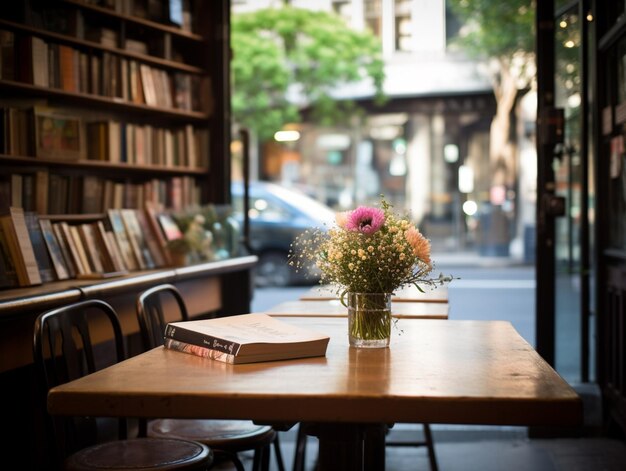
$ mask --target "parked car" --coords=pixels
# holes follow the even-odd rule
[[[259,286],[284,286],[314,282],[316,278],[312,273],[307,276],[302,273],[297,273],[288,263],[289,250],[294,239],[308,229],[317,228],[324,229],[334,221],[335,212],[327,206],[299,191],[271,183],[256,181],[250,183],[249,192],[250,250],[260,258],[255,273],[255,283]],[[234,182],[231,186],[233,210],[235,216],[243,228],[243,185],[239,182]]]

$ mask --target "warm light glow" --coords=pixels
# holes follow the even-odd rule
[[[567,48],[571,48],[575,47],[575,42],[573,40],[569,40],[565,42],[564,45]]]
[[[586,18],[588,22],[592,22],[594,19],[593,15],[591,14],[593,13],[588,13],[586,17]]]
[[[284,131],[279,131],[274,134],[274,139],[279,142],[292,142],[297,141],[300,137],[300,133],[295,130],[282,130]]]
[[[473,216],[477,211],[478,207],[475,201],[469,200],[465,202],[464,202],[462,206],[463,212],[467,215],[469,216]]]
[[[567,26],[567,22],[564,20],[562,20],[559,24],[560,27],[562,28],[566,28]]]

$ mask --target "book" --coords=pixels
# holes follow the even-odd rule
[[[39,218],[37,214],[33,212],[25,212],[24,217],[32,245],[39,269],[40,275],[42,282],[48,282],[56,280],[56,273],[53,267],[52,262],[43,235],[39,222]]]
[[[69,271],[58,240],[54,232],[51,221],[48,219],[40,219],[39,223],[42,235],[50,257],[57,279],[64,280],[69,278]]]
[[[60,239],[63,240],[63,243],[67,248],[71,261],[71,263],[75,270],[75,276],[78,277],[89,273],[89,266],[85,267],[79,253],[79,251],[71,232],[69,224],[65,222],[60,222],[54,226],[58,226],[61,237]]]
[[[107,212],[110,225],[117,241],[124,263],[124,264],[129,271],[137,270],[139,267],[129,239],[121,214],[121,210],[117,209],[109,209]]]
[[[75,278],[77,273],[77,268],[74,260],[71,253],[70,248],[61,228],[61,223],[52,224],[52,228],[55,235],[65,263],[67,270],[69,278]]]
[[[8,246],[8,242],[4,233],[3,226],[4,225],[0,224],[0,288],[7,288],[19,286],[19,283],[16,268],[10,254],[10,250]]]
[[[143,230],[137,218],[138,210],[128,209],[121,209],[120,212],[130,245],[134,253],[140,269],[151,269],[156,267],[151,253],[147,245]]]
[[[23,208],[9,207],[10,214],[0,217],[0,224],[2,224],[4,233],[10,253],[12,259],[15,266],[20,286],[28,286],[41,284],[42,282],[37,261],[27,227]]]
[[[252,313],[204,320],[171,322],[166,325],[164,340],[164,347],[232,364],[260,362],[320,356],[325,356],[330,336],[311,330],[302,328],[262,313]]]

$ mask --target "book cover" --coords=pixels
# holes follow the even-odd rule
[[[103,264],[106,272],[125,272],[126,270],[116,242],[114,242],[114,235],[112,239],[111,236],[114,234],[109,234],[106,230],[103,221],[98,221],[92,224],[96,241],[103,255]]]
[[[132,250],[135,254],[136,258],[141,269],[151,269],[155,267],[155,264],[152,255],[149,250],[143,232],[142,228],[137,218],[137,211],[132,209],[122,209],[120,211]]]
[[[139,266],[132,248],[130,244],[129,237],[124,224],[121,213],[119,209],[110,209],[107,213],[111,227],[116,239],[125,264],[128,270],[137,270]]]
[[[43,158],[56,159],[66,161],[76,161],[80,160],[82,151],[81,126],[81,122],[79,118],[71,117],[53,113],[48,113],[35,110],[35,129],[36,135],[35,154],[37,158]]]
[[[56,275],[57,279],[64,280],[69,278],[69,273],[65,259],[58,241],[53,229],[51,221],[48,219],[39,219],[39,224],[44,242],[47,248],[50,259]]]
[[[52,224],[52,229],[57,241],[64,261],[66,266],[69,278],[75,278],[77,274],[76,264],[73,258],[67,241],[63,233],[60,223]]]
[[[147,248],[152,258],[155,267],[162,267],[167,264],[166,260],[167,254],[165,248],[162,246],[149,223],[145,212],[138,210],[135,213],[136,219],[141,229],[145,242]]]
[[[10,214],[0,218],[0,222],[3,226],[3,230],[7,240],[10,253],[16,269],[20,286],[28,286],[42,284],[41,276],[27,227],[23,208],[10,207]]]
[[[39,216],[34,212],[25,212],[24,217],[27,229],[29,234],[39,270],[40,275],[42,282],[48,282],[56,280],[56,275],[43,235],[39,222]]]
[[[252,313],[212,319],[168,323],[165,330],[166,347],[172,348],[176,345],[166,339],[170,339],[214,351],[215,353],[200,351],[202,356],[232,363],[246,363],[318,356],[324,356],[329,340],[329,336],[309,329],[305,329],[262,313]],[[196,349],[186,349],[186,353],[198,354]],[[227,355],[219,355],[217,352]]]
[[[3,225],[0,223],[0,288],[7,288],[19,286],[19,283],[16,268],[10,253],[8,242],[4,233]]]
[[[91,264],[84,246],[80,236],[79,230],[77,226],[68,226],[70,239],[73,243],[73,248],[75,249],[84,271],[77,276],[79,277],[85,275],[89,275],[95,272],[94,268]]]
[[[76,273],[76,277],[88,274],[90,271],[89,267],[84,265],[70,228],[69,224],[62,222],[58,223],[61,235],[64,242],[68,248],[72,263],[75,268]]]
[[[78,234],[81,240],[83,248],[93,272],[98,273],[104,273],[105,271],[102,259],[103,255],[99,247],[96,242],[92,226],[89,224],[81,224],[75,227],[77,227]]]

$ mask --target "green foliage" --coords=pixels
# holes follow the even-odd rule
[[[301,106],[310,106],[314,120],[321,124],[331,124],[344,118],[355,110],[354,103],[347,101],[336,101],[331,96],[331,91],[338,85],[357,82],[370,78],[376,90],[377,98],[382,99],[382,86],[384,75],[380,43],[371,33],[353,31],[336,15],[319,11],[313,11],[286,6],[280,8],[261,9],[252,13],[233,15],[231,25],[231,42],[234,53],[232,64],[233,86],[232,107],[235,121],[255,131],[262,140],[271,136],[286,123],[299,121],[299,107],[288,99],[296,90]]]
[[[470,53],[476,56],[500,58],[508,58],[520,53],[532,53],[534,49],[534,24],[535,0],[448,0],[452,10],[461,20],[464,25],[459,36],[457,43]]]

